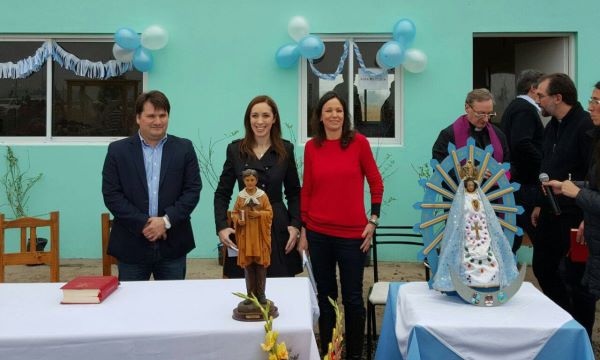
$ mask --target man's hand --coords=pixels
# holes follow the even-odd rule
[[[143,234],[149,241],[153,242],[163,238],[166,233],[165,223],[163,217],[150,217],[147,222],[143,230]],[[166,236],[164,237],[166,240]]]
[[[563,183],[559,181],[555,180],[551,180],[551,181],[541,183],[543,184],[542,188],[544,192],[544,195],[546,195],[544,186],[548,186],[552,188],[553,193],[557,195],[561,195],[562,193],[562,187]]]
[[[568,197],[571,198],[575,198],[578,194],[580,190],[580,188],[575,185],[572,181],[568,180],[567,180],[563,182],[562,181],[561,191],[563,195]]]
[[[579,226],[576,238],[576,242],[580,244],[585,245],[586,243],[584,236],[584,221],[582,221]]]
[[[535,207],[531,215],[531,222],[534,227],[537,227],[538,223],[539,216],[541,208],[542,207]]]

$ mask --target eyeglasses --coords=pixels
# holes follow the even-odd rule
[[[541,93],[537,93],[537,95],[539,99],[540,100],[548,96],[549,96],[551,95],[546,95]]]
[[[598,99],[590,98],[588,101],[588,103],[591,107],[592,105],[596,106],[600,105],[600,100]]]
[[[490,120],[491,120],[498,114],[495,112],[486,113],[484,112],[479,112],[475,111],[471,105],[468,106],[473,110],[473,113],[477,119],[482,119],[486,117]]]

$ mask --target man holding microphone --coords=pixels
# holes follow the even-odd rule
[[[538,232],[534,243],[533,264],[533,271],[544,293],[581,323],[591,336],[595,312],[595,301],[581,284],[585,264],[571,262],[566,258],[570,244],[570,230],[578,227],[583,218],[582,212],[573,199],[557,195],[554,205],[551,191],[540,192],[532,216],[532,224],[537,227]],[[566,74],[550,74],[541,78],[537,90],[538,102],[544,116],[553,116],[544,130],[543,154],[540,179],[544,181],[551,179],[562,181],[570,179],[585,179],[591,154],[592,139],[588,131],[594,127],[589,115],[577,100],[577,91],[573,82]]]

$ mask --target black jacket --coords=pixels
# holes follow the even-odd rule
[[[521,184],[538,184],[540,169],[542,158],[543,126],[537,108],[526,100],[521,98],[515,98],[508,106],[504,112],[502,118],[502,128],[506,137],[510,149],[511,159],[511,179]]]
[[[294,154],[293,145],[289,142],[284,140],[286,156],[281,162],[272,148],[267,151],[260,160],[255,157],[248,158],[240,153],[241,140],[237,140],[228,145],[225,163],[214,197],[214,208],[215,224],[217,232],[227,227],[226,216],[234,186],[237,181],[238,191],[244,188],[243,179],[241,175],[243,170],[251,168],[258,172],[258,186],[266,192],[273,209],[273,219],[271,229],[271,263],[267,270],[267,277],[294,276],[302,271],[302,263],[298,252],[294,250],[286,254],[285,247],[289,238],[288,226],[301,227],[300,210],[300,184]],[[229,277],[235,277],[238,272],[227,263],[231,260],[225,259],[224,274]],[[281,195],[285,193],[285,204]]]
[[[600,298],[600,194],[598,172],[600,164],[600,128],[596,127],[593,131],[589,132],[593,139],[594,147],[594,153],[588,173],[587,181],[575,182],[582,189],[575,199],[576,203],[583,211],[585,228],[584,229],[584,235],[589,251],[589,255],[583,280],[592,294]]]
[[[578,102],[572,108],[560,122],[554,116],[547,125],[544,131],[543,150],[543,157],[540,172],[547,173],[550,179],[562,181],[567,180],[570,176],[572,180],[582,180],[586,178],[591,157],[592,139],[590,131],[594,127],[588,112],[587,113]],[[562,212],[579,212],[574,200],[563,196],[558,196],[557,200]],[[550,205],[540,191],[536,202],[536,206],[540,206],[550,211]]]
[[[242,157],[240,153],[240,146],[241,140],[236,140],[229,144],[227,148],[226,158],[217,188],[214,195],[214,210],[215,224],[217,232],[227,227],[226,214],[230,203],[234,185],[237,181],[239,191],[245,188],[241,174],[242,171],[249,168],[257,170],[259,177],[258,186],[267,193],[271,205],[283,204],[282,194],[284,185],[287,205],[286,214],[275,213],[274,205],[274,217],[283,217],[285,223],[285,232],[287,232],[287,224],[300,228],[301,224],[300,213],[300,184],[294,156],[293,144],[284,140],[284,145],[287,155],[283,162],[279,162],[276,153],[272,148],[260,159]],[[274,223],[279,222],[275,218]]]
[[[109,145],[102,173],[102,191],[105,204],[114,217],[107,254],[114,256],[120,261],[134,264],[143,262],[146,251],[150,243],[141,233],[149,217],[148,212],[149,203],[148,190],[141,141],[137,133],[131,137],[116,141]],[[167,232],[167,240],[160,240],[159,251],[164,258],[175,259],[185,255],[195,247],[190,217],[199,200],[200,191],[202,186],[196,154],[191,141],[168,134],[167,140],[164,144],[161,163],[158,200],[158,216],[168,215],[172,226]]]

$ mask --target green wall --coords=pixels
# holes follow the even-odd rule
[[[255,1],[122,1],[85,2],[71,0],[6,2],[0,15],[0,34],[111,34],[120,27],[127,26],[140,32],[149,25],[159,24],[169,31],[170,39],[166,48],[155,53],[155,66],[148,76],[150,89],[162,89],[172,100],[170,132],[190,138],[198,145],[220,137],[225,133],[242,127],[243,112],[249,100],[257,94],[270,94],[278,103],[284,122],[298,123],[298,69],[278,69],[274,60],[275,49],[290,40],[287,34],[287,23],[292,16],[301,15],[308,19],[313,33],[389,33],[397,20],[406,16],[417,24],[417,36],[414,47],[424,50],[430,60],[427,69],[423,74],[404,73],[404,147],[389,147],[382,150],[392,154],[400,170],[386,182],[386,194],[399,199],[385,209],[382,224],[415,224],[419,215],[411,206],[423,196],[410,163],[420,165],[429,159],[431,146],[441,128],[445,127],[463,111],[464,96],[472,84],[472,38],[474,32],[576,32],[576,79],[582,100],[588,97],[592,86],[600,77],[598,37],[596,1],[567,2],[550,0],[511,1],[434,0],[318,1],[314,0],[294,1],[271,0]],[[24,161],[29,157],[31,171],[44,173],[43,181],[33,189],[29,213],[38,214],[57,209],[61,211],[61,257],[100,258],[100,213],[104,211],[101,193],[101,170],[106,150],[102,145],[38,145],[13,147]],[[215,257],[217,240],[214,232],[211,188],[205,184],[199,205],[193,215],[197,247],[191,255],[197,257]],[[414,260],[414,251],[389,251],[387,258]],[[216,164],[219,169],[224,159],[225,143],[217,148]]]

